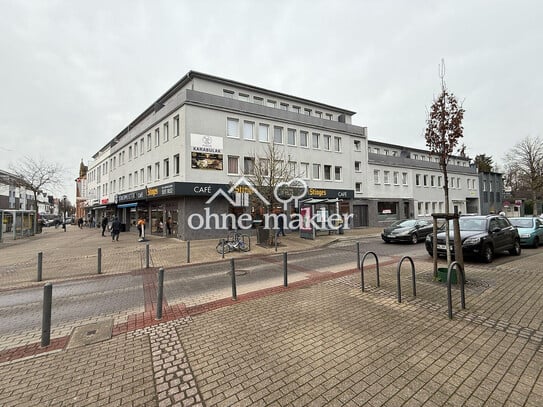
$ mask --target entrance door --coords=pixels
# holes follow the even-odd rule
[[[368,206],[366,205],[353,205],[353,227],[359,227],[368,226]]]

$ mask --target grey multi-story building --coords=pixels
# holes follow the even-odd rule
[[[480,172],[478,175],[480,187],[480,200],[481,214],[499,213],[500,212],[505,211],[509,212],[509,209],[513,210],[515,204],[508,205],[504,209],[504,193],[503,174],[495,172]],[[513,214],[509,214],[510,217]]]
[[[150,232],[168,234],[165,225],[172,226],[171,234],[186,239],[203,238],[225,233],[214,229],[191,228],[188,221],[205,216],[206,212],[223,213],[233,212],[229,201],[222,195],[209,204],[210,198],[215,197],[218,190],[228,191],[242,176],[254,174],[255,160],[265,162],[271,144],[280,154],[281,160],[287,161],[292,174],[304,180],[308,187],[306,198],[318,198],[322,200],[337,200],[335,208],[343,212],[350,211],[354,197],[353,167],[356,161],[366,163],[367,149],[366,128],[352,124],[353,111],[201,73],[191,71],[158,99],[94,155],[87,174],[89,214],[96,219],[104,215],[118,216],[126,229],[135,224],[138,217],[143,216],[150,225]],[[256,209],[246,200],[243,211],[254,214]]]

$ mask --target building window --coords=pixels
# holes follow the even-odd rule
[[[380,170],[374,170],[374,184],[380,184]]]
[[[140,155],[143,155],[144,153],[144,140],[142,137],[140,140]]]
[[[320,171],[320,164],[313,164],[313,179],[317,179],[317,180],[321,178]]]
[[[355,161],[355,172],[361,172],[362,164],[360,161]]]
[[[274,127],[274,143],[279,144],[283,144],[283,128],[279,127]]]
[[[341,151],[341,137],[334,136],[334,151],[339,152]]]
[[[308,147],[308,132],[302,131],[300,131],[300,146],[303,147]]]
[[[324,165],[324,180],[331,180],[331,165]]]
[[[264,142],[268,142],[268,128],[269,126],[265,124],[259,124],[259,131],[258,138],[259,136],[259,141]]]
[[[356,182],[355,185],[355,192],[360,193],[362,192],[362,183],[360,182]]]
[[[316,133],[313,133],[312,136],[312,147],[315,149],[319,149],[320,147],[320,134]]]
[[[361,151],[361,142],[358,140],[354,140],[354,147],[355,151]]]
[[[254,124],[255,123],[246,121],[244,122],[243,135],[244,139],[249,140],[254,140]]]
[[[324,150],[330,150],[331,148],[331,136],[329,135],[323,135],[323,146]]]
[[[421,185],[420,180],[420,174],[416,174],[415,177],[415,184],[416,186],[420,186]]]
[[[173,167],[174,175],[179,175],[180,171],[180,156],[179,154],[175,154],[173,158]]]
[[[237,156],[228,156],[228,174],[238,174],[239,164],[239,157]]]
[[[342,179],[342,167],[340,166],[335,166],[334,171],[335,176],[334,177],[335,181],[341,181]]]
[[[321,118],[322,118],[322,112],[318,111],[315,111],[315,116]]]
[[[244,174],[254,174],[254,158],[250,157],[244,157]]]
[[[296,162],[289,161],[288,164],[289,177],[290,176],[292,178],[296,176],[297,176],[296,171],[297,167]]]
[[[268,159],[261,159],[263,158],[259,159],[260,174],[267,177],[268,175],[269,177],[269,172],[270,164]]]
[[[435,185],[435,176],[433,175],[431,175],[430,180],[430,184],[433,188]]]
[[[399,172],[394,172],[393,175],[393,181],[394,185],[399,185]]]
[[[254,96],[253,99],[255,104],[263,105],[264,101],[262,97]]]
[[[402,175],[402,185],[408,185],[408,174],[405,172],[403,172]]]
[[[304,114],[310,116],[311,116],[311,112],[312,110],[308,108],[304,108]]]
[[[155,164],[155,179],[158,180],[160,179],[160,164],[161,163],[157,162]]]
[[[137,158],[138,156],[138,143],[137,140],[134,144],[134,150],[133,148],[134,154],[134,158]]]
[[[233,137],[238,138],[239,136],[239,131],[238,126],[239,128],[239,123],[238,119],[228,118],[227,121],[227,136],[229,137]]]
[[[167,158],[168,159],[164,159],[163,164],[164,178],[168,178],[170,174],[169,159]]]
[[[280,103],[280,106],[281,110],[288,111],[288,106],[290,106],[286,103]]]
[[[238,95],[238,99],[244,101],[248,102],[249,100],[249,96],[248,94],[240,93]]]
[[[131,145],[128,150],[129,151],[128,156],[129,161],[131,161],[132,160],[133,150]],[[103,169],[105,170],[105,168]],[[103,172],[105,173],[105,171]]]
[[[428,185],[428,175],[424,175],[423,178],[423,183],[426,188]]]
[[[147,165],[147,182],[152,182],[152,168],[150,164],[148,167]]]
[[[293,104],[292,109],[292,111],[296,113],[300,113],[300,108],[301,110],[300,106],[294,106]]]
[[[277,107],[276,106],[276,101],[270,100],[268,98],[267,102],[267,106],[273,108]]]
[[[384,184],[390,184],[390,171],[384,171]]]
[[[169,123],[164,123],[163,128],[163,142],[168,142],[169,140]]]
[[[300,165],[300,176],[304,179],[309,179],[309,163],[301,162]]]
[[[156,129],[155,130],[155,145],[153,146],[158,147],[160,144],[160,129],[158,128]]]
[[[226,89],[223,89],[223,96],[229,98],[233,99],[234,97],[234,91]]]
[[[296,145],[296,130],[294,129],[288,129],[287,132],[287,141],[288,145]]]
[[[180,132],[179,131],[179,116],[175,116],[173,119],[173,136],[174,138],[179,136]]]

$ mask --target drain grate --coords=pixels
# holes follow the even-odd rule
[[[111,338],[113,326],[113,319],[103,321],[89,324],[74,328],[69,341],[67,348],[73,348],[97,343]]]

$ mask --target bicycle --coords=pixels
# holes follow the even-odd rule
[[[227,238],[220,239],[216,247],[216,251],[220,254],[227,253],[231,251],[238,250],[245,252],[250,251],[250,245],[244,240],[249,236],[241,234],[237,232],[232,232],[234,233],[229,234]]]

